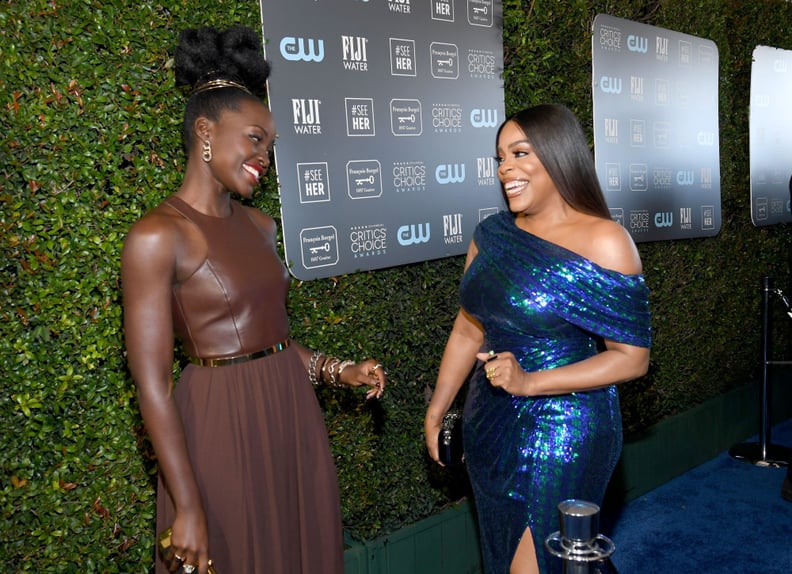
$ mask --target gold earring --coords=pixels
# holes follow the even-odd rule
[[[211,144],[209,140],[203,140],[202,149],[202,160],[208,163],[212,160],[212,151]]]

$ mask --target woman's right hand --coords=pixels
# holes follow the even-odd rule
[[[445,413],[441,413],[434,411],[430,407],[427,411],[424,422],[425,441],[430,458],[442,466],[444,466],[439,459],[439,455],[438,438],[442,425],[443,418]]]
[[[208,544],[208,531],[204,511],[186,513],[177,513],[172,526],[171,541],[172,552],[164,562],[170,572],[182,571],[189,574],[190,566],[194,567],[193,574],[206,574],[208,570],[209,553]]]

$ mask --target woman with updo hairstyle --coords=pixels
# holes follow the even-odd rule
[[[276,246],[276,227],[272,217],[231,197],[252,198],[268,168],[276,131],[271,113],[263,102],[269,70],[258,34],[245,27],[233,27],[223,31],[207,27],[182,31],[175,54],[176,82],[191,89],[184,114],[183,137],[188,158],[181,186],[131,227],[122,252],[124,323],[129,368],[136,385],[141,413],[158,461],[157,533],[170,532],[169,547],[156,558],[156,574],[167,572],[237,574],[343,573],[344,565],[339,490],[322,411],[314,393],[313,385],[363,387],[367,399],[381,398],[386,382],[384,367],[372,359],[356,363],[310,350],[290,338],[286,302],[290,279]],[[179,339],[188,360],[176,385],[173,380],[175,336]]]

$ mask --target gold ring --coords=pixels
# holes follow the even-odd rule
[[[179,562],[183,562],[185,559],[177,554],[174,554],[174,559]]]
[[[491,368],[487,368],[486,371],[486,376],[488,379],[492,379],[496,374],[497,367],[493,367]]]

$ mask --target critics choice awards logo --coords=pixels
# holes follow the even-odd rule
[[[350,251],[355,259],[383,255],[387,253],[388,243],[388,234],[387,227],[383,224],[371,224],[352,227],[349,232]]]
[[[463,117],[462,107],[458,104],[443,103],[441,104],[434,104],[431,111],[432,119],[432,128],[435,133],[446,133],[455,134],[460,133],[462,129]]]
[[[494,52],[475,49],[471,49],[468,53],[467,58],[467,64],[469,77],[476,79],[485,79],[490,80],[497,79],[496,58]]]
[[[425,164],[420,161],[406,161],[402,162],[394,162],[392,170],[392,181],[393,187],[397,193],[410,192],[422,192],[427,190],[427,169]]]

